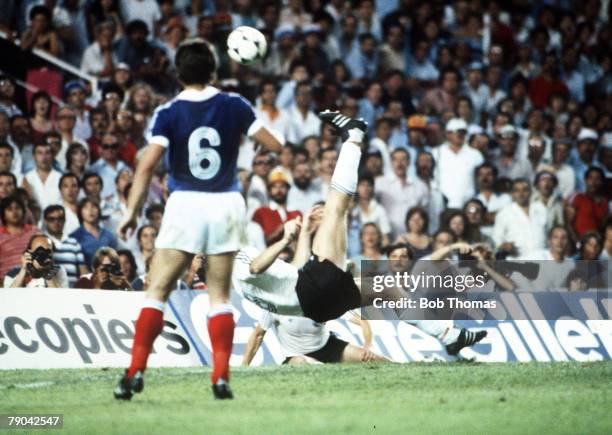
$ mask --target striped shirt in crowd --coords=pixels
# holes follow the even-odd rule
[[[79,266],[84,265],[84,258],[81,246],[76,239],[64,235],[61,241],[50,235],[49,236],[55,245],[54,264],[63,266],[67,274],[70,287],[73,287],[79,275]]]

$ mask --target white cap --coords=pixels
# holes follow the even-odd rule
[[[462,119],[460,118],[452,118],[447,122],[446,127],[446,131],[449,132],[455,132],[460,130],[464,130],[467,131],[468,127],[467,123]]]
[[[582,128],[580,131],[577,139],[579,142],[585,140],[592,140],[597,141],[599,137],[596,131],[592,129],[586,128]]]
[[[509,124],[506,124],[500,128],[498,134],[503,137],[503,136],[508,135],[517,135],[518,133],[516,129],[513,125]]]

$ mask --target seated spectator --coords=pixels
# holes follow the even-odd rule
[[[119,257],[119,261],[122,273],[126,278],[128,282],[133,283],[136,278],[138,277],[137,272],[137,267],[135,258],[131,251],[126,249],[116,251]]]
[[[101,158],[94,163],[89,169],[97,174],[103,179],[103,190],[101,194],[103,198],[107,198],[116,194],[115,185],[115,180],[119,173],[124,170],[129,168],[124,161],[120,160],[120,149],[123,145],[116,134],[108,132],[102,137],[101,150]]]
[[[24,287],[41,288],[68,288],[69,281],[65,270],[61,265],[54,263],[54,245],[50,238],[42,234],[38,234],[31,236],[26,249],[22,254],[20,267],[16,267],[9,271],[4,278],[4,288],[20,288]]]
[[[595,231],[589,231],[584,234],[579,243],[579,251],[576,257],[576,268],[586,285],[584,289],[593,288],[609,288],[609,263],[606,261],[598,261],[602,251],[603,244],[601,235]]]
[[[8,142],[0,142],[0,173],[11,173],[15,178],[15,182],[21,184],[22,177],[21,170],[15,171],[13,167],[14,155],[15,151]],[[20,175],[18,180],[16,174]]]
[[[29,119],[21,115],[14,115],[10,121],[10,137],[9,144],[12,145],[15,152],[14,159],[21,173],[26,172],[34,168],[33,153],[33,147],[31,137],[31,129]]]
[[[100,247],[95,253],[92,258],[92,273],[82,276],[75,284],[75,288],[82,289],[124,290],[132,290],[131,285],[127,280],[121,269],[119,256],[114,249],[107,247]]]
[[[379,62],[379,49],[377,46],[376,40],[371,33],[364,33],[358,36],[359,45],[349,53],[346,59],[346,64],[352,75],[355,80],[370,80],[375,78],[378,70]]]
[[[148,223],[155,228],[158,233],[161,227],[161,223],[164,212],[164,206],[161,204],[153,204],[146,208],[145,216]]]
[[[359,178],[357,188],[355,205],[350,213],[350,217],[351,221],[356,222],[360,231],[366,223],[375,223],[382,236],[381,241],[381,246],[385,246],[390,243],[391,227],[387,214],[382,206],[374,197],[374,181],[372,177],[368,175],[364,175]]]
[[[15,194],[17,187],[17,179],[13,173],[4,171],[0,173],[0,200]],[[2,224],[2,220],[0,215],[0,225]]]
[[[433,88],[427,91],[423,96],[420,103],[419,112],[423,114],[432,115],[439,115],[445,112],[454,110],[456,99],[458,95],[460,80],[459,72],[452,67],[445,67],[440,72],[438,81],[439,83],[438,87]]]
[[[91,265],[97,250],[103,247],[110,247],[115,249],[118,243],[115,235],[100,226],[101,210],[99,203],[90,198],[85,198],[79,202],[78,209],[78,215],[81,226],[69,236],[73,238],[81,245],[86,265]]]
[[[39,207],[43,210],[49,205],[57,204],[61,204],[62,200],[59,188],[59,182],[62,174],[58,171],[52,168],[53,158],[51,147],[45,143],[39,143],[34,146],[34,154],[35,168],[25,174],[22,186],[26,189],[30,197],[36,201]]]
[[[145,262],[153,255],[155,248],[155,240],[158,234],[156,229],[151,225],[145,224],[139,228],[136,234],[136,238],[138,245],[138,252],[136,257],[137,271],[138,275],[145,273]]]
[[[361,245],[359,254],[351,258],[352,266],[351,272],[357,277],[362,271],[362,260],[371,260],[376,261],[381,260],[386,260],[387,257],[382,253],[382,235],[376,224],[370,222],[363,225],[359,235]]]
[[[495,192],[494,187],[498,173],[497,168],[490,163],[486,162],[478,166],[474,171],[477,192],[476,199],[480,200],[485,207],[487,211],[484,217],[482,230],[484,234],[491,236],[496,214],[503,208],[512,202],[512,198],[508,194]]]
[[[80,143],[84,146],[87,145],[75,136],[75,128],[77,120],[77,116],[75,110],[68,106],[65,106],[58,109],[56,113],[56,122],[57,130],[60,134],[61,143],[61,147],[59,151],[55,153],[55,157],[59,163],[63,171],[66,166],[66,153],[70,145],[74,143]]]
[[[558,185],[556,190],[560,195],[562,199],[568,198],[575,190],[575,182],[576,184],[574,169],[567,163],[573,146],[570,139],[560,139],[562,140],[555,141],[552,146],[552,160],[550,164],[543,163],[538,167],[538,171],[546,170],[554,173],[558,181]]]
[[[547,215],[544,205],[540,202],[530,203],[531,185],[527,179],[516,179],[512,184],[512,192],[513,202],[497,213],[492,237],[498,249],[508,256],[513,257],[527,256],[536,251],[545,248],[545,230]]]
[[[255,211],[252,220],[260,225],[263,230],[265,239],[268,246],[282,238],[284,229],[284,223],[301,215],[300,211],[294,210],[288,210],[286,205],[288,193],[290,186],[287,179],[282,172],[271,172],[268,178],[268,194],[270,201],[268,207],[261,207]]]
[[[316,203],[323,200],[323,196],[321,183],[319,179],[313,179],[313,172],[308,162],[295,164],[292,171],[293,184],[289,190],[287,202],[288,209],[297,210],[304,214]]]
[[[580,192],[574,194],[569,200],[566,209],[566,215],[567,221],[571,226],[575,235],[575,239],[581,239],[585,233],[592,231],[598,231],[603,225],[609,213],[608,206],[608,201],[602,190],[604,178],[603,170],[598,167],[590,167],[585,174],[585,181],[586,189],[584,193]]]
[[[529,82],[529,96],[533,104],[536,109],[542,109],[546,107],[550,97],[554,93],[559,93],[568,94],[568,88],[559,77],[559,70],[557,57],[554,52],[547,52],[542,62],[541,73]]]
[[[442,223],[442,227],[450,230],[454,235],[457,242],[467,243],[467,226],[466,219],[462,211],[458,210],[449,209],[445,214]]]
[[[405,220],[406,232],[398,237],[394,243],[401,243],[407,245],[411,251],[413,259],[417,260],[432,253],[432,246],[431,239],[427,233],[429,218],[427,212],[424,208],[416,206],[418,207],[413,207],[407,212]]]
[[[26,209],[25,202],[15,194],[4,198],[0,202],[0,219],[2,223],[0,227],[0,277],[3,277],[11,269],[19,265],[24,251],[27,249],[31,236],[40,232],[40,230],[34,226],[25,223],[26,213]]]
[[[514,126],[510,125],[505,125],[498,131],[498,139],[500,154],[495,160],[495,164],[497,168],[499,176],[510,179],[523,178],[532,179],[533,175],[531,166],[528,160],[520,159],[517,153],[517,145],[519,136]]]
[[[562,200],[559,194],[555,193],[558,182],[557,178],[552,172],[546,171],[541,171],[536,175],[534,184],[535,190],[530,201],[535,202],[539,201],[545,206],[547,213],[546,232],[548,233],[553,227],[564,224],[563,207]]]
[[[89,120],[89,109],[86,104],[86,90],[85,85],[80,81],[74,80],[65,84],[64,89],[65,98],[70,108],[73,110],[76,120],[73,132],[75,140],[83,143],[90,137],[92,132]],[[68,146],[73,142],[67,144]]]
[[[287,141],[293,144],[299,144],[308,136],[320,134],[321,122],[317,115],[311,110],[312,96],[312,88],[310,82],[306,81],[301,81],[296,84],[295,91],[295,104],[288,109],[289,123],[287,129]]]
[[[75,175],[68,172],[61,176],[59,183],[59,187],[62,200],[61,204],[64,209],[64,223],[63,230],[65,234],[70,234],[76,230],[80,225],[77,212],[78,212],[78,199],[79,197],[81,184],[79,178]]]
[[[64,230],[66,219],[65,209],[60,205],[50,205],[44,211],[44,222],[45,232],[54,245],[54,251],[53,258],[56,263],[64,268],[67,276],[69,286],[73,287],[77,279],[88,272],[88,268],[85,264],[83,253],[80,244],[73,238],[69,237],[67,232]]]
[[[612,219],[608,218],[603,234],[604,236],[603,248],[600,256],[600,260],[608,260],[608,261],[612,259]]]
[[[14,100],[16,87],[15,86],[15,82],[13,78],[9,76],[4,74],[0,74],[0,112],[6,113],[7,117],[11,118],[16,115],[22,115],[22,110],[16,105]]]

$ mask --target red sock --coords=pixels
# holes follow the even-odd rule
[[[229,360],[231,355],[232,349],[234,330],[235,324],[232,312],[221,312],[208,318],[208,331],[212,346],[213,360],[213,370],[211,376],[212,384],[216,384],[219,379],[223,379],[229,383]]]
[[[135,326],[135,335],[132,350],[132,357],[130,366],[127,373],[127,377],[131,377],[138,371],[144,371],[146,367],[148,358],[155,340],[161,332],[163,328],[163,312],[158,309],[144,306],[141,311]]]

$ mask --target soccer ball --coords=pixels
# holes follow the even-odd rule
[[[265,37],[261,32],[254,28],[246,26],[240,26],[231,32],[227,39],[228,53],[231,59],[241,64],[246,65],[256,62],[265,56],[267,48],[267,43]]]

